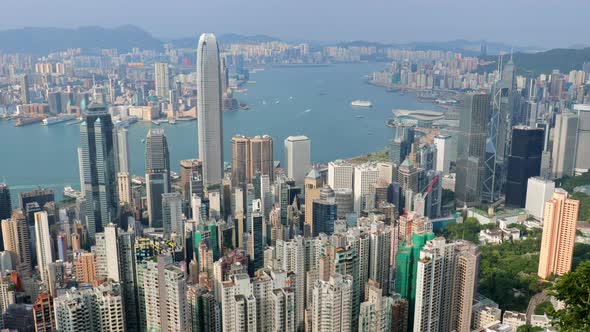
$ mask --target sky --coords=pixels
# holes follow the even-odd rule
[[[128,24],[136,25],[163,39],[195,36],[205,31],[217,33],[266,34],[294,41],[336,41],[365,40],[385,42],[442,41],[461,39],[502,42],[520,46],[565,47],[575,44],[590,45],[588,22],[590,9],[590,0],[336,0],[103,0],[0,0],[0,30],[24,27],[76,27],[90,25],[113,27]]]

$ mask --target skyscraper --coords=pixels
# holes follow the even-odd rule
[[[53,305],[53,300],[49,293],[40,293],[33,305],[33,309],[35,326],[35,332],[51,332],[56,330],[55,322],[55,315]]]
[[[330,277],[328,281],[317,280],[313,286],[313,299],[311,311],[312,331],[324,332],[339,331],[352,331],[352,317],[354,313],[352,309],[353,289],[353,278],[349,275],[343,275],[336,273]]]
[[[184,228],[182,210],[182,203],[181,198],[179,193],[175,192],[173,193],[168,193],[162,194],[162,214],[164,234],[164,239],[169,239],[172,233],[179,239],[182,239],[184,234]]]
[[[338,160],[328,163],[328,185],[333,189],[337,189],[344,188],[353,189],[353,179],[354,167],[353,165],[342,160]]]
[[[251,259],[254,269],[256,271],[264,266],[264,244],[265,242],[263,234],[264,221],[264,217],[261,211],[261,205],[260,200],[254,200],[252,203],[253,206],[250,220],[248,224],[250,234],[253,238],[252,245],[251,254],[252,252]]]
[[[288,177],[293,179],[298,184],[303,184],[306,174],[311,169],[310,140],[307,136],[289,136],[284,140],[285,154],[285,163],[284,167]]]
[[[155,81],[156,95],[162,100],[167,100],[169,96],[170,88],[170,80],[168,64],[160,62],[156,62],[154,65],[155,77]]]
[[[47,212],[42,211],[40,212],[36,212],[34,216],[35,220],[35,226],[36,248],[38,268],[41,279],[44,283],[48,284],[48,265],[54,261],[52,241],[50,233]]]
[[[461,130],[458,148],[458,157],[456,171],[456,189],[455,194],[458,207],[465,205],[470,206],[477,205],[481,202],[482,186],[485,170],[484,164],[488,116],[489,108],[489,95],[478,93],[466,94],[464,100],[464,107],[461,111],[460,116],[460,126]]]
[[[145,144],[146,149],[145,153],[146,159],[146,182],[147,202],[150,227],[162,228],[162,194],[169,193],[171,188],[170,175],[170,164],[167,140],[163,130],[161,129],[153,129],[148,132]]]
[[[96,232],[102,232],[104,226],[110,223],[118,221],[118,192],[116,170],[116,149],[112,122],[111,117],[104,106],[92,103],[84,113],[84,120],[80,126],[82,166],[84,183],[81,185],[85,192],[85,214],[89,237],[93,242]]]
[[[21,210],[15,210],[10,219],[1,220],[2,227],[4,250],[11,253],[12,261],[21,277],[31,277],[32,267],[29,237],[29,228],[27,224],[26,219]]]
[[[192,192],[191,187],[195,187],[192,184],[194,178],[200,178],[202,174],[202,164],[200,160],[194,159],[186,159],[180,161],[181,169],[181,187],[182,197],[185,202],[190,202],[191,197],[192,193],[196,193],[197,192]]]
[[[544,210],[546,203],[551,197],[555,189],[555,182],[538,177],[533,177],[528,179],[528,183],[527,187],[526,196],[525,208],[529,214],[538,220],[543,220],[544,216]]]
[[[544,130],[540,128],[534,128],[523,126],[516,126],[513,128],[511,149],[508,163],[506,183],[506,206],[521,208],[525,207],[528,179],[540,175],[541,159],[543,149]]]
[[[565,113],[557,114],[555,120],[554,136],[552,150],[552,178],[558,179],[564,176],[573,176],[576,159],[576,146],[578,133],[577,131],[579,119],[577,115],[565,112]]]
[[[312,236],[317,236],[321,233],[328,235],[332,235],[334,232],[335,224],[337,217],[337,207],[336,203],[334,199],[328,200],[317,199],[312,202],[313,209],[313,213],[311,217],[312,232]]]
[[[223,175],[223,149],[222,98],[219,53],[218,45],[215,36],[207,33],[201,35],[198,43],[197,54],[197,88],[198,138],[199,158],[203,164],[203,185],[205,190],[213,189],[221,186]]]
[[[451,158],[451,136],[447,135],[437,135],[434,139],[434,143],[437,148],[436,163],[436,171],[442,172],[444,174],[448,174],[450,169]]]
[[[248,166],[250,162],[250,153],[249,145],[250,141],[248,137],[242,136],[235,136],[231,138],[232,152],[232,186],[243,186],[249,181],[247,180],[248,174]]]
[[[248,177],[251,183],[256,178],[256,174],[259,173],[262,175],[268,175],[271,183],[274,181],[274,165],[273,138],[267,135],[262,136],[257,136],[250,138],[250,142],[249,146],[250,150],[250,164],[248,168]]]
[[[311,234],[313,233],[313,215],[314,201],[320,197],[320,190],[323,184],[322,178],[319,172],[314,167],[306,176],[304,181],[305,183],[305,189],[304,193],[305,199],[305,223],[308,227],[308,233]],[[305,235],[305,229],[304,232]]]
[[[29,104],[31,101],[30,93],[29,88],[30,90],[30,85],[29,78],[27,74],[23,74],[20,78],[20,83],[21,103],[24,104]]]
[[[457,331],[470,332],[471,323],[471,311],[477,276],[478,257],[477,247],[467,242],[457,242],[447,243],[444,238],[438,237],[426,243],[420,254],[420,260],[417,267],[416,292],[413,331]]]
[[[577,112],[578,120],[577,137],[575,167],[576,173],[582,173],[588,171],[590,168],[590,156],[588,152],[588,146],[590,146],[590,104],[578,104],[573,107],[575,112]]]
[[[580,204],[579,200],[569,199],[566,191],[561,189],[557,189],[550,200],[545,203],[544,221],[539,262],[538,275],[540,278],[545,279],[552,275],[560,276],[570,271],[572,263],[574,246],[576,234],[576,228]]]
[[[12,207],[10,193],[8,186],[6,184],[0,183],[0,221],[10,218],[12,211]],[[4,246],[3,241],[4,234],[3,236],[4,231],[0,231],[0,242],[2,242],[0,245],[0,250],[4,250]]]
[[[366,196],[370,193],[371,185],[377,182],[379,178],[380,174],[378,168],[373,164],[363,164],[355,167],[354,174],[354,212],[358,214],[365,208]]]

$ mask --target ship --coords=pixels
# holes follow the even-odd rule
[[[19,127],[35,123],[41,122],[43,119],[44,118],[37,117],[33,117],[31,118],[20,118],[16,121],[15,126],[15,127]]]
[[[67,186],[66,188],[65,186],[63,193],[64,197],[73,198],[75,198],[74,199],[82,196],[82,194],[81,193],[74,190],[71,186]]]
[[[76,119],[76,115],[70,114],[65,114],[67,115],[63,115],[52,117],[47,118],[42,121],[42,125],[47,126],[72,120]]]
[[[369,101],[359,100],[355,100],[351,102],[351,106],[358,107],[364,107],[368,108],[372,107],[372,103]]]

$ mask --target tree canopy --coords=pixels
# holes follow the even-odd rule
[[[549,310],[549,315],[552,319],[552,323],[560,331],[590,331],[590,259],[580,263],[576,270],[568,273],[558,279],[550,289],[550,294],[558,300],[565,302],[565,308],[558,310]]]

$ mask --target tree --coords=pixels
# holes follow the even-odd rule
[[[540,332],[544,331],[544,329],[540,327],[536,327],[529,324],[524,324],[526,325],[522,325],[517,328],[516,332]]]
[[[565,309],[556,310],[550,309],[548,313],[552,320],[552,324],[560,331],[590,331],[590,261],[585,261],[580,263],[575,271],[566,274],[558,279],[550,289],[550,294],[558,300],[565,302]]]

